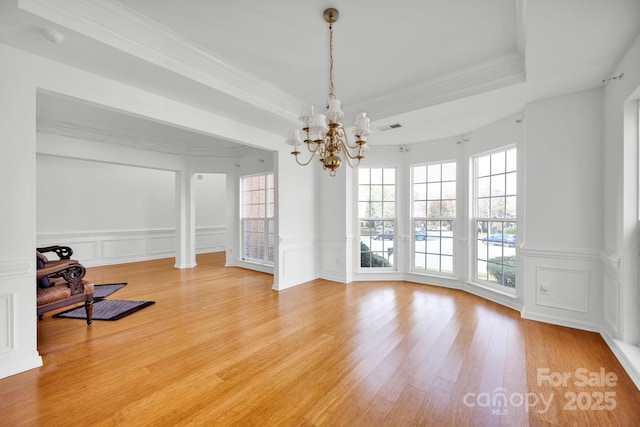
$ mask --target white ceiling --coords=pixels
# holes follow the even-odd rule
[[[486,124],[522,111],[526,102],[599,86],[610,76],[622,55],[640,32],[640,0],[400,0],[389,2],[374,0],[324,1],[314,0],[181,0],[15,0],[0,2],[0,42],[177,99],[284,136],[293,126],[302,104],[324,105],[328,91],[328,28],[321,15],[326,7],[338,7],[341,16],[334,27],[335,93],[342,100],[347,126],[356,112],[366,111],[372,119],[371,145],[407,144],[464,134]],[[46,94],[38,94],[38,121],[44,125],[82,126],[150,140],[147,148],[167,150],[178,137],[184,150],[233,149],[233,144],[177,128],[169,131],[166,126],[91,106]],[[60,45],[45,40],[39,29],[52,28],[66,37]],[[383,132],[377,128],[400,122],[401,128]]]

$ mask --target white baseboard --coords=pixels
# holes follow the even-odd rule
[[[629,344],[612,338],[605,332],[601,332],[600,334],[632,380],[638,389],[640,390],[640,346]]]
[[[5,364],[0,364],[0,379],[10,376],[32,369],[40,367],[43,365],[43,361],[40,355],[37,353],[25,358],[23,356],[14,362]]]
[[[582,330],[593,332],[600,332],[600,328],[597,324],[559,317],[546,314],[529,312],[525,308],[521,312],[521,317],[525,319],[538,321],[540,322]]]

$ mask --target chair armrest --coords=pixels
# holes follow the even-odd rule
[[[69,259],[73,253],[73,251],[70,247],[66,246],[56,245],[51,246],[38,248],[37,249],[40,253],[49,252],[55,252],[60,259]]]
[[[72,262],[66,263],[58,263],[42,268],[36,270],[37,274],[37,279],[45,278],[45,277],[49,278],[62,277],[69,286],[71,290],[72,295],[80,293],[83,293],[83,289],[82,280],[86,273],[85,267],[75,261],[69,260]]]

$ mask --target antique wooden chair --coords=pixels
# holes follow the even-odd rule
[[[87,320],[87,324],[91,324],[92,320],[93,297],[94,287],[93,283],[83,280],[87,270],[78,261],[70,259],[73,252],[71,248],[64,246],[50,246],[37,249],[38,260],[37,279],[37,313],[40,320],[44,313],[73,304],[84,302]],[[60,259],[56,260],[49,260],[41,254],[45,252],[55,252]]]

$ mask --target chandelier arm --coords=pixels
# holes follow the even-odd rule
[[[352,149],[358,149],[359,147],[360,146],[356,143],[355,143],[352,145],[349,141],[349,139],[347,133],[344,129],[345,128],[340,127],[341,131],[341,133],[340,138],[344,140],[343,143],[343,145]]]
[[[345,153],[344,159],[345,159],[350,168],[356,168],[359,166],[361,158],[355,157],[357,156],[351,156],[346,150],[342,150],[346,152]],[[354,163],[351,163],[353,159]]]
[[[351,159],[357,159],[365,157],[363,156],[362,155],[361,150],[359,147],[355,147],[352,149],[357,149],[356,153],[355,154],[351,154],[351,153],[343,143],[344,150],[341,150],[344,152],[346,160]]]
[[[317,149],[313,151],[312,152],[312,153],[308,160],[305,162],[301,162],[298,158],[298,154],[293,153],[296,161],[299,165],[304,166],[305,166],[309,165],[314,158],[317,153]]]

